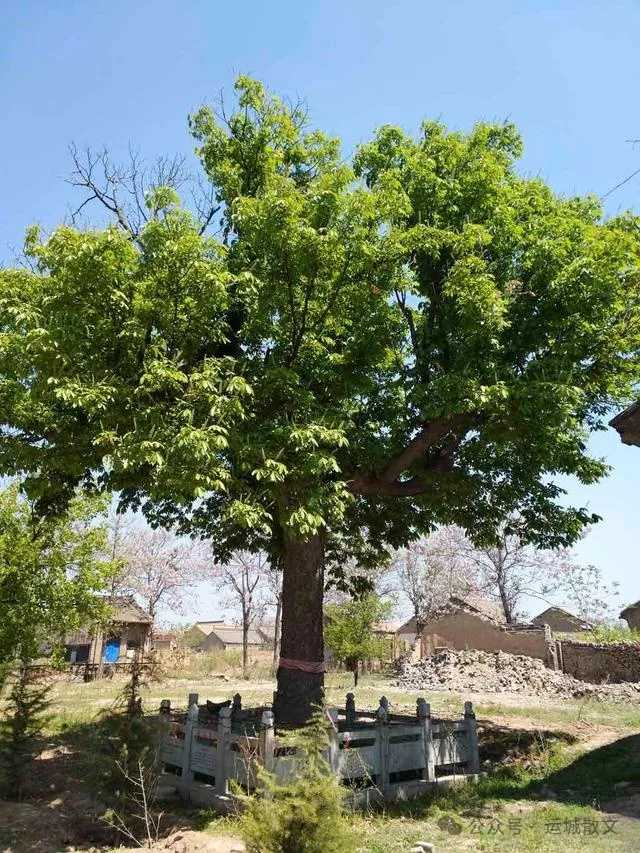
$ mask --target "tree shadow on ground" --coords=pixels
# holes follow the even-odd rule
[[[580,755],[568,764],[548,774],[542,783],[542,792],[540,784],[530,786],[532,795],[551,795],[559,801],[588,805],[593,804],[602,811],[621,814],[636,818],[640,817],[640,734],[632,734]]]
[[[493,767],[507,763],[520,762],[538,757],[542,751],[562,745],[574,745],[578,739],[574,734],[560,730],[516,728],[498,724],[490,720],[478,719],[478,734],[480,757],[481,763]]]
[[[91,848],[111,849],[126,840],[102,819],[110,804],[108,796],[109,764],[112,772],[117,753],[110,745],[101,722],[97,721],[65,726],[61,731],[39,737],[34,748],[37,757],[30,766],[23,796],[20,801],[0,798],[0,850],[9,849],[15,853],[58,853],[67,849],[84,850]],[[163,817],[159,833],[163,837],[179,829],[191,828],[193,821],[186,810],[177,804],[169,809],[162,802]]]

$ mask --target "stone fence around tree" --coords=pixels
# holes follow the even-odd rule
[[[560,668],[566,673],[586,682],[597,683],[609,682],[614,683],[640,681],[640,644],[619,644],[613,645],[581,642],[564,639],[555,641]]]
[[[417,699],[415,716],[392,713],[384,696],[376,711],[356,711],[353,694],[348,694],[345,709],[333,709],[328,712],[330,744],[325,756],[329,765],[349,791],[348,799],[357,808],[378,801],[389,801],[417,796],[432,787],[475,778],[479,770],[478,740],[475,715],[470,701],[465,704],[463,717],[450,721],[432,718],[429,704],[423,699]],[[282,741],[275,732],[273,713],[268,708],[243,711],[240,697],[236,695],[231,706],[218,708],[214,714],[198,703],[198,694],[189,694],[188,712],[173,712],[169,700],[163,700],[159,717],[163,725],[159,755],[163,770],[162,784],[171,786],[186,800],[224,810],[232,807],[232,783],[238,784],[246,791],[254,791],[259,785],[257,769],[261,765],[283,782],[296,772],[296,749]]]

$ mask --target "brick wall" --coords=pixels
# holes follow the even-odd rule
[[[615,683],[627,681],[640,682],[640,644],[634,645],[625,644],[611,645],[584,643],[568,640],[558,641],[562,662],[562,667],[565,672],[581,680],[595,683],[599,683],[607,681]]]

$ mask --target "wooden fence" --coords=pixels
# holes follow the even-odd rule
[[[432,718],[429,704],[423,699],[417,699],[415,716],[391,713],[388,701],[383,696],[376,711],[356,711],[353,694],[348,694],[345,708],[330,710],[330,743],[326,758],[330,766],[348,789],[352,803],[357,806],[380,800],[394,800],[417,796],[432,786],[460,779],[460,775],[473,777],[479,770],[478,743],[475,714],[470,702],[465,703],[464,714],[459,720],[447,721]],[[160,750],[165,782],[170,781],[183,798],[195,803],[225,809],[231,805],[230,785],[233,781],[249,792],[257,787],[257,766],[261,765],[284,781],[296,772],[296,749],[282,743],[276,735],[271,709],[260,709],[259,713],[242,711],[240,697],[236,696],[231,707],[222,708],[217,715],[208,713],[205,707],[199,707],[197,694],[190,694],[187,713],[174,713],[168,700],[162,701],[160,719],[164,722]]]

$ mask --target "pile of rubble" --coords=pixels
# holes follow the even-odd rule
[[[487,652],[476,650],[441,649],[431,656],[413,663],[401,662],[397,685],[412,690],[439,690],[446,689],[458,692],[499,693],[519,693],[533,695],[548,695],[569,698],[589,697],[614,700],[640,699],[640,684],[631,683],[617,684],[592,684],[580,681],[569,675],[547,668],[543,661],[523,655],[516,655],[504,652]]]

